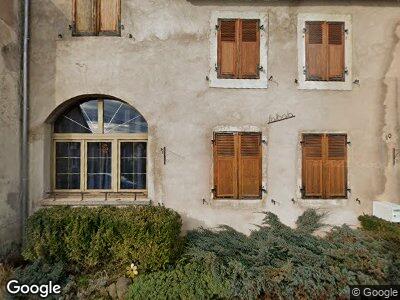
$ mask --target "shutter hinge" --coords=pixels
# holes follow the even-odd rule
[[[344,32],[347,34],[349,34],[349,29],[345,29]]]
[[[307,69],[304,65],[303,67],[303,74],[306,75],[307,73]]]
[[[346,191],[350,193],[351,193],[351,188],[347,188]]]
[[[347,141],[346,143],[347,145],[351,145],[351,141]]]
[[[215,64],[215,71],[218,72],[219,67],[217,66],[219,65]]]
[[[302,30],[303,33],[306,33],[307,31],[308,30],[304,27]]]
[[[304,144],[305,143],[302,139],[300,142],[300,144]]]
[[[73,29],[73,25],[69,24],[69,30],[72,30]]]
[[[267,189],[265,187],[261,186],[260,185],[260,189],[261,193],[267,193]]]
[[[349,71],[347,67],[345,67],[344,72],[345,75],[348,75],[349,73]]]
[[[268,145],[268,144],[267,140],[263,139],[262,141],[261,139],[262,144]]]
[[[300,190],[302,196],[306,195],[305,194],[305,188],[303,187],[301,187]]]
[[[262,72],[263,70],[264,72],[263,66],[257,65],[257,70]]]
[[[215,194],[216,190],[216,188],[212,188],[211,190],[212,194]]]
[[[265,31],[264,25],[263,24],[259,26],[259,30]]]
[[[220,25],[216,24],[218,25],[215,25],[215,30],[217,30],[217,32],[220,28]]]
[[[214,146],[215,143],[215,140],[213,139],[212,138],[211,142]]]

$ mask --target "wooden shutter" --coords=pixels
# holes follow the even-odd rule
[[[215,189],[214,193],[217,198],[237,198],[237,137],[232,133],[218,133],[214,135],[214,181]]]
[[[94,35],[96,32],[96,0],[73,0],[73,35]]]
[[[240,59],[239,78],[259,78],[260,52],[260,41],[259,20],[251,20],[247,19],[239,21],[240,35],[240,41],[239,45],[240,53]]]
[[[326,198],[343,198],[347,197],[347,140],[346,135],[335,134],[331,134],[326,136],[327,144],[326,173],[325,172]]]
[[[344,22],[327,22],[328,34],[328,55],[329,59],[328,64],[328,81],[344,81],[344,72],[345,68],[344,55]]]
[[[302,151],[302,182],[303,196],[307,198],[323,198],[323,134],[303,134]]]
[[[306,80],[313,81],[318,81],[326,79],[327,69],[327,58],[326,43],[326,33],[325,35],[326,27],[324,26],[324,22],[317,22],[313,21],[311,22],[306,22],[305,46],[306,58]]]
[[[238,54],[237,56],[238,48],[238,20],[226,19],[227,20],[219,19],[218,44],[217,62],[218,66],[218,78],[237,78],[238,74]]]
[[[238,178],[239,184],[239,198],[261,198],[261,177],[261,155],[262,151],[261,146],[261,134],[257,133],[241,133],[239,136],[239,153],[238,162],[239,160],[238,168],[239,174]]]
[[[120,0],[98,0],[98,24],[99,34],[106,35],[120,35]]]

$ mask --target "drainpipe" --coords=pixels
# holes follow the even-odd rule
[[[23,21],[23,42],[22,65],[22,119],[21,164],[21,183],[20,181],[21,189],[21,234],[22,242],[25,243],[25,228],[28,216],[28,205],[29,201],[28,190],[29,168],[29,143],[28,139],[29,129],[29,93],[28,89],[29,87],[28,83],[29,77],[29,8],[30,0],[24,0]]]

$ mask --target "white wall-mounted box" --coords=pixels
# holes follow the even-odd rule
[[[391,222],[400,222],[400,205],[394,203],[377,201],[373,201],[373,215],[375,216]]]

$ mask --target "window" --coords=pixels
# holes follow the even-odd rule
[[[351,70],[351,16],[311,14],[300,14],[298,22],[299,74],[299,89],[321,89],[344,90],[350,90],[352,86],[351,77],[352,77]]]
[[[320,198],[324,199],[335,198],[347,198],[347,136],[344,134],[303,134],[302,147],[302,194],[303,198]]]
[[[211,26],[210,71],[208,78],[211,87],[232,88],[266,88],[268,83],[267,76],[267,18],[264,14],[252,12],[241,12],[217,11],[212,13]]]
[[[239,132],[222,132],[214,134],[213,148],[214,156],[214,196],[217,198],[233,198],[237,199],[252,198],[261,198],[262,187],[261,178],[261,156],[262,152],[261,145],[261,133]]]
[[[73,106],[68,109],[55,120],[53,137],[54,149],[54,163],[53,190],[59,192],[85,192],[98,191],[121,192],[147,192],[147,136],[148,126],[142,115],[136,110],[127,104],[118,100],[108,99],[91,99]]]
[[[73,35],[78,36],[109,35],[120,35],[120,0],[73,0]]]
[[[259,20],[243,19],[218,19],[218,63],[217,68],[218,74],[218,78],[245,78],[258,79],[259,77],[260,60],[259,59],[260,53],[259,41],[260,43],[259,24]]]
[[[345,41],[344,37],[345,31],[344,26],[344,22],[331,22],[307,21],[305,29],[306,64],[305,70],[307,81],[344,81],[345,75],[344,54],[344,45]]]

